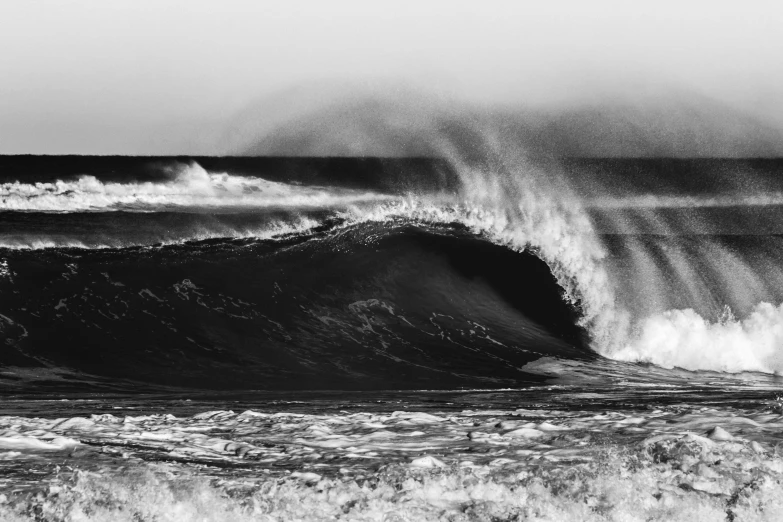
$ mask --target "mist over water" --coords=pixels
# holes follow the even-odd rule
[[[259,100],[236,113],[228,123],[219,141],[226,152],[236,154],[294,156],[441,156],[445,147],[451,147],[474,159],[487,159],[486,139],[503,140],[510,148],[529,156],[570,157],[752,158],[757,157],[779,157],[783,152],[783,125],[694,90],[671,87],[662,87],[646,90],[642,86],[610,88],[586,86],[584,91],[548,101],[532,101],[478,102],[456,96],[452,93],[430,91],[388,81],[372,87],[358,87],[349,83],[295,88]]]

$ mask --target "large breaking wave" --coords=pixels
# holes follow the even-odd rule
[[[490,358],[516,368],[541,355],[579,356],[583,330],[593,352],[609,358],[696,370],[780,372],[783,368],[783,313],[776,303],[783,301],[783,271],[778,263],[777,236],[701,236],[693,232],[716,221],[710,217],[665,213],[718,207],[775,209],[777,198],[760,194],[691,194],[686,196],[617,194],[616,186],[586,169],[532,161],[488,139],[491,160],[475,162],[446,146],[442,149],[458,188],[419,189],[409,183],[399,189],[349,188],[320,179],[317,184],[244,175],[207,171],[197,164],[165,168],[159,180],[109,182],[90,176],[52,182],[6,182],[0,195],[2,260],[0,275],[4,295],[0,332],[17,351],[5,364],[63,366],[98,375],[119,375],[95,360],[112,340],[103,339],[74,359],[57,359],[42,339],[68,332],[71,344],[112,329],[123,315],[109,307],[109,300],[122,301],[130,318],[127,344],[154,343],[160,351],[148,361],[164,372],[178,358],[165,351],[191,348],[220,355],[251,340],[262,346],[276,335],[281,344],[269,353],[250,357],[272,368],[315,368],[318,364],[311,320],[323,326],[321,341],[343,326],[344,337],[321,354],[339,368],[335,351],[356,333],[378,336],[357,341],[354,350],[373,348],[375,355],[431,377],[450,365],[432,353],[406,357],[389,348],[425,346],[422,335],[448,340],[467,335],[461,349],[480,354],[482,369],[469,375],[456,366],[447,371],[456,383],[478,378],[505,385],[524,375],[490,367]],[[306,252],[312,261],[295,285],[291,298],[317,293],[298,308],[310,318],[290,325],[264,311],[274,305],[275,285],[289,268],[291,252]],[[429,289],[441,298],[406,302],[403,280],[414,275],[413,258],[444,278]],[[212,315],[204,329],[190,336],[183,332],[194,311],[174,305],[191,299]],[[164,342],[137,337],[143,314],[154,316],[157,327],[177,334]],[[507,264],[493,274],[498,250],[475,247],[476,241],[498,246],[519,262],[519,275]],[[375,378],[370,364],[342,366],[344,382]],[[254,333],[233,325],[231,305],[253,316]],[[97,282],[111,289],[132,287],[135,303],[89,287]],[[529,257],[543,261],[553,284],[544,288],[533,285],[539,276]],[[401,252],[411,256],[393,278],[382,279],[392,269],[383,262]],[[21,299],[40,284],[52,299],[32,304]],[[36,328],[47,330],[43,317],[57,316],[66,324],[37,337]],[[395,236],[424,233],[425,243],[394,244]],[[485,256],[471,267],[454,270],[455,258]],[[220,363],[235,369],[248,362],[235,352]],[[346,270],[342,278],[319,271],[333,261]],[[521,280],[508,285],[521,295],[512,296],[493,275]],[[388,386],[432,386],[414,376],[407,383],[387,381]],[[135,274],[119,261],[130,258],[146,268]],[[422,326],[434,317],[449,318],[433,331]],[[422,258],[421,244],[434,244],[434,258]],[[229,295],[226,283],[253,292]],[[192,384],[204,373],[197,369],[181,383]],[[475,295],[474,281],[494,281]],[[413,325],[410,332],[388,324],[389,320]],[[434,238],[446,235],[458,243],[447,245]],[[504,347],[505,355],[491,352],[493,342]],[[481,314],[483,331],[469,326]],[[377,255],[358,251],[376,244]],[[402,301],[417,319],[400,312]],[[469,302],[457,311],[454,301]],[[536,301],[545,312],[535,316]],[[438,264],[447,257],[450,269]],[[539,293],[525,293],[525,284]]]

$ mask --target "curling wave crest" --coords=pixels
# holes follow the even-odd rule
[[[570,304],[578,310],[581,324],[590,334],[592,348],[599,354],[614,359],[696,370],[779,373],[783,369],[783,306],[770,305],[783,299],[768,288],[777,286],[772,260],[755,267],[726,247],[711,245],[698,255],[662,246],[659,252],[638,250],[630,239],[622,247],[630,252],[627,263],[614,261],[604,238],[596,229],[590,214],[591,203],[574,194],[558,176],[544,172],[517,158],[481,169],[450,157],[460,181],[459,189],[451,193],[410,192],[404,195],[387,195],[366,191],[285,184],[258,178],[209,173],[195,163],[179,172],[171,181],[148,183],[109,183],[90,177],[52,183],[6,183],[0,187],[0,208],[4,210],[75,212],[90,210],[161,210],[174,207],[288,208],[292,213],[287,221],[273,220],[260,227],[217,226],[185,231],[179,236],[156,239],[157,244],[217,238],[250,238],[275,239],[292,233],[308,235],[329,221],[332,231],[368,222],[402,221],[412,225],[460,223],[482,238],[517,251],[531,251],[548,265]],[[61,236],[54,238],[2,238],[4,248],[43,248],[67,246],[129,246],[125,243],[94,243]],[[733,306],[739,298],[746,305],[737,318],[709,314],[710,306]],[[684,199],[674,205],[721,206],[723,199]],[[654,294],[666,292],[679,296],[656,307],[633,306],[657,300]],[[631,205],[668,206],[658,199],[640,199]],[[770,199],[743,200],[746,205],[777,203],[776,195]],[[698,263],[711,264],[712,279],[699,277],[705,269]],[[722,284],[746,276],[748,285]],[[619,200],[601,206],[627,206],[631,200]],[[617,266],[623,264],[630,277],[619,277]],[[318,217],[304,215],[306,209],[324,212]],[[660,228],[668,232],[674,229],[669,222]]]

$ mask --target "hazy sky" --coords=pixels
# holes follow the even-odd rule
[[[324,1],[8,0],[0,1],[0,153],[214,153],[208,137],[254,100],[296,86],[336,80],[381,85],[405,82],[464,97],[490,102],[551,103],[583,98],[612,89],[688,88],[783,123],[783,9],[780,2],[550,1]]]

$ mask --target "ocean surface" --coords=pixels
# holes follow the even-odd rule
[[[783,159],[548,159],[494,154],[489,157],[365,158],[0,156],[0,519],[49,521],[300,520],[454,521],[557,520],[783,520],[783,204]]]

